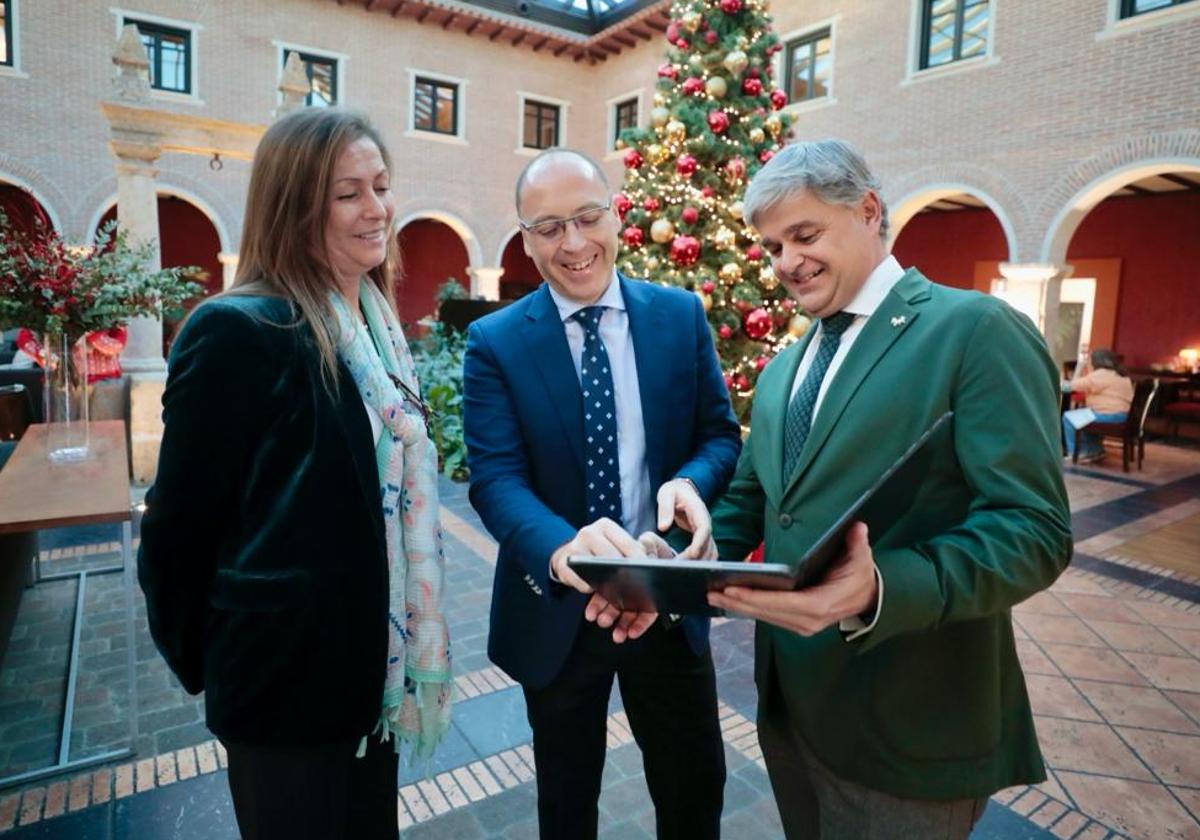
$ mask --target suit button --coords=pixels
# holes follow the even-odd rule
[[[781,513],[777,521],[782,528],[789,528],[793,522],[793,519],[791,515],[787,513]]]

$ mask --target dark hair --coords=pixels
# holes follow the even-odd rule
[[[1097,348],[1091,352],[1091,361],[1094,369],[1106,368],[1114,371],[1122,376],[1127,376],[1126,370],[1121,366],[1112,350],[1107,348]]]

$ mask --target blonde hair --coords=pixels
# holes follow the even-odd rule
[[[330,185],[336,163],[346,146],[364,137],[375,143],[391,177],[392,159],[379,134],[364,115],[337,108],[306,108],[284,117],[270,127],[259,142],[252,165],[237,271],[229,294],[270,294],[288,299],[301,312],[301,320],[311,328],[320,354],[322,379],[328,388],[337,384],[337,322],[328,296],[338,289],[325,247],[324,229],[329,208]],[[390,232],[386,260],[367,274],[395,311],[395,288],[398,265],[397,239]]]

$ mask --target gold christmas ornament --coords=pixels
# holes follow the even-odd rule
[[[720,76],[711,76],[705,84],[707,93],[713,98],[720,99],[724,97],[729,89],[726,80]]]
[[[737,220],[741,220],[743,218],[744,210],[744,204],[740,201],[736,201],[731,203],[728,208],[730,216]]]
[[[811,325],[811,320],[806,316],[802,314],[796,314],[789,320],[788,327],[789,334],[797,338],[801,338]]]
[[[626,144],[624,140],[620,138],[617,138],[614,144],[614,146],[617,150],[621,150],[626,148]]]
[[[736,42],[739,48],[744,50],[748,46],[750,42],[748,36],[744,35],[739,35]]]
[[[666,161],[669,155],[668,150],[663,146],[659,144],[650,144],[646,149],[646,157],[649,162],[654,165],[660,164]]]
[[[723,60],[723,65],[734,77],[738,76],[746,69],[749,60],[745,52],[741,50],[735,50],[728,53]]]
[[[751,129],[748,136],[751,143],[757,145],[763,143],[765,139],[765,134],[762,128],[755,128]]]
[[[727,227],[722,226],[713,235],[713,243],[720,249],[728,249],[734,246],[736,239],[736,234]]]
[[[764,128],[770,133],[773,138],[777,138],[782,129],[782,122],[777,114],[772,114],[764,120]]]
[[[776,274],[770,267],[762,268],[759,275],[759,283],[760,287],[767,291],[772,291],[778,287],[780,282]]]
[[[666,124],[665,129],[667,138],[670,142],[679,143],[686,139],[687,133],[685,124],[677,120],[671,120]]]
[[[656,106],[665,106],[667,103],[667,99],[666,95],[661,92],[656,92],[653,97],[653,104]]]
[[[661,218],[653,222],[650,229],[650,234],[653,241],[660,244],[666,243],[672,239],[675,233],[673,224],[670,220]]]
[[[670,113],[668,109],[664,107],[659,106],[652,109],[650,115],[653,126],[661,128],[670,120]]]
[[[653,271],[657,269],[659,265],[659,258],[652,256],[646,258],[644,261],[644,266],[647,271]]]
[[[737,262],[728,262],[722,266],[719,272],[720,279],[728,283],[735,283],[741,279],[742,275],[742,268]]]
[[[682,25],[688,32],[695,33],[699,29],[703,19],[700,13],[693,11],[688,12],[681,16],[680,21]]]
[[[698,291],[697,294],[702,304],[704,311],[707,312],[711,310],[713,303],[712,296],[702,291]]]

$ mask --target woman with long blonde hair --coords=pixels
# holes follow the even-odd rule
[[[138,563],[153,639],[186,690],[206,693],[207,722],[228,752],[230,789],[244,838],[396,838],[397,754],[408,744],[414,757],[428,757],[450,725],[449,637],[441,609],[443,562],[436,490],[436,453],[428,436],[413,365],[394,307],[393,171],[383,140],[364,117],[338,109],[307,109],[284,117],[266,131],[254,156],[235,287],[196,308],[172,347],[163,402],[165,426],[157,477],[147,496]]]

